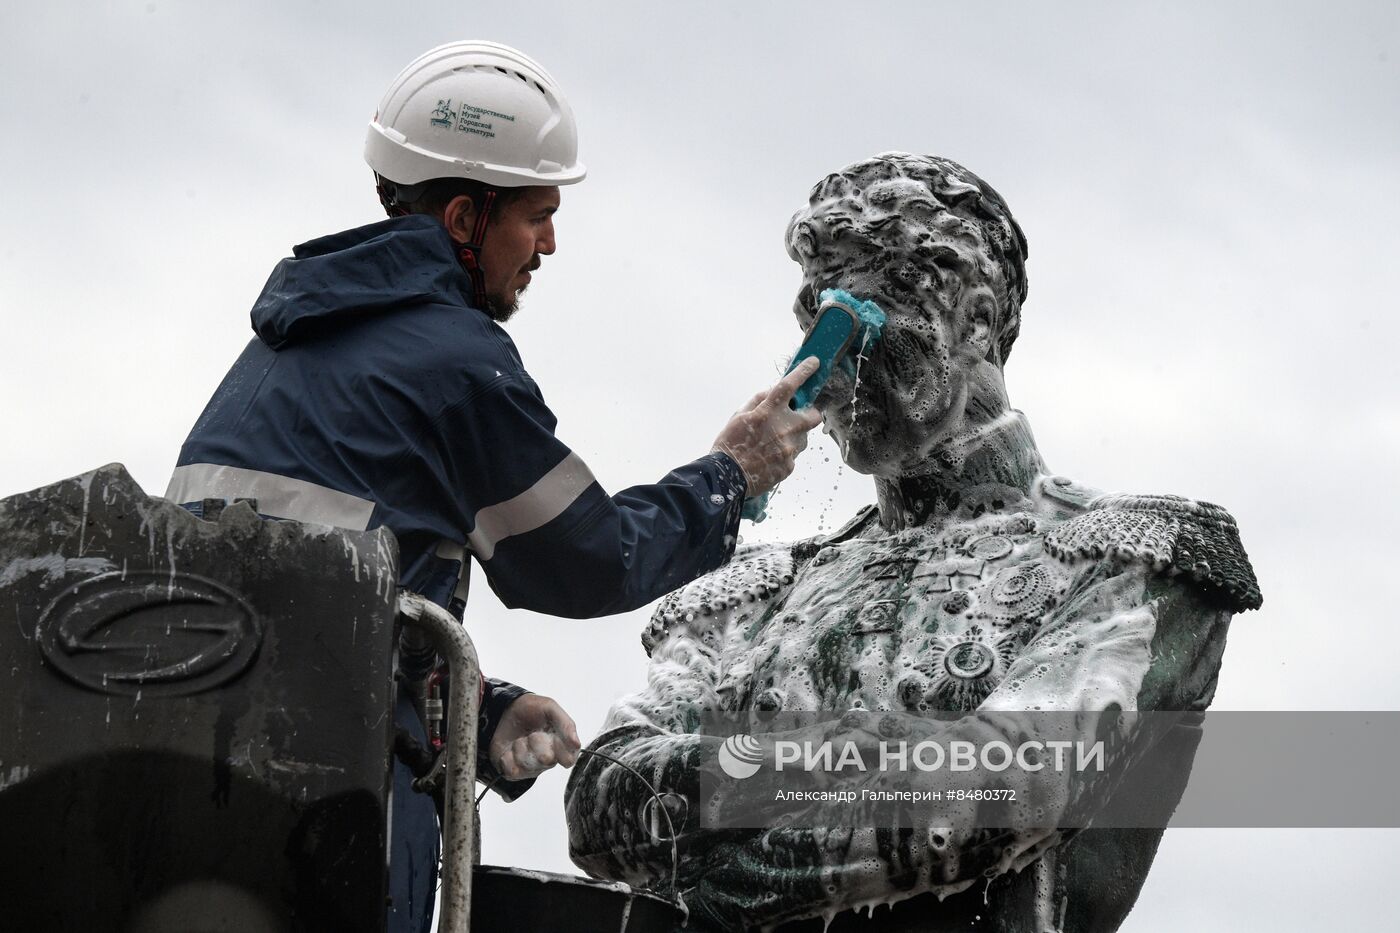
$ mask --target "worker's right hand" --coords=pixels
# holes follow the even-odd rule
[[[821,414],[814,407],[793,411],[788,404],[796,391],[818,368],[818,359],[810,356],[769,389],[755,395],[748,404],[731,418],[714,442],[713,451],[726,453],[738,463],[747,480],[746,497],[755,497],[767,492],[792,473],[797,455],[807,446],[807,433],[822,421]]]

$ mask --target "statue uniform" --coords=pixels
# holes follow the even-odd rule
[[[794,544],[741,548],[730,565],[667,596],[642,638],[652,658],[647,691],[618,703],[593,747],[626,761],[662,790],[686,795],[692,803],[680,835],[682,888],[695,925],[729,930],[832,916],[851,907],[903,901],[868,929],[1115,930],[1136,898],[1160,838],[1161,830],[1044,831],[988,856],[974,830],[932,854],[905,830],[846,830],[838,836],[799,830],[699,831],[695,766],[718,740],[694,734],[699,710],[1109,710],[1203,710],[1212,699],[1231,614],[1261,605],[1260,594],[1231,516],[1219,507],[1174,496],[1104,496],[1066,479],[1041,473],[1028,483],[983,482],[930,509],[919,523],[888,532],[871,505],[835,534]],[[601,758],[585,758],[570,779],[568,803],[573,859],[592,874],[652,884],[670,871],[670,848],[646,838],[634,818],[648,795]],[[1189,761],[1195,742],[1172,753]],[[947,899],[908,899],[926,891]]]

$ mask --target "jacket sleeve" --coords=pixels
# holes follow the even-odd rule
[[[455,520],[494,591],[507,606],[580,619],[634,610],[723,564],[733,553],[746,485],[740,467],[725,454],[711,454],[673,470],[655,484],[632,487],[610,497],[594,479],[586,464],[553,434],[556,420],[527,376],[508,373],[445,414],[440,427],[439,457],[447,501],[456,503]]]
[[[489,756],[490,744],[505,712],[513,702],[531,691],[499,679],[487,677],[482,680],[483,687],[478,722],[477,779],[496,790],[505,801],[514,801],[533,786],[535,778],[511,781],[502,778]]]

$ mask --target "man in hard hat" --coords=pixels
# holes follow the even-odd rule
[[[819,415],[789,410],[788,399],[814,369],[814,359],[757,396],[725,425],[709,452],[653,483],[608,496],[580,458],[555,436],[555,418],[503,328],[542,257],[556,251],[552,217],[560,202],[559,187],[581,181],[574,116],[553,78],[527,56],[494,42],[457,42],[418,57],[393,80],[370,124],[365,154],[390,219],[304,243],[277,266],[251,312],[255,336],[220,385],[183,446],[166,497],[197,509],[204,498],[254,498],[261,514],[360,529],[386,525],[399,539],[402,584],[462,614],[471,554],[505,605],[572,617],[602,616],[641,606],[726,562],[734,551],[742,502],[786,478]],[[553,764],[571,765],[580,744],[573,723],[556,702],[492,681],[483,700],[482,769],[510,799]],[[411,794],[403,765],[396,774],[391,859],[391,929],[425,929],[431,910],[436,838],[430,803]],[[418,730],[410,705],[402,698],[397,713],[404,728]]]

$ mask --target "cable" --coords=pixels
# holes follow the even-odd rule
[[[640,772],[623,762],[607,754],[592,749],[580,748],[579,755],[587,754],[602,758],[622,768],[636,777],[647,788],[666,820],[670,833],[672,864],[670,887],[671,898],[678,901],[678,851],[675,828],[671,816],[660,795],[653,786]]]
[[[486,795],[500,779],[499,775],[495,776],[486,785],[479,795],[476,797],[474,806],[479,809],[480,804]]]

